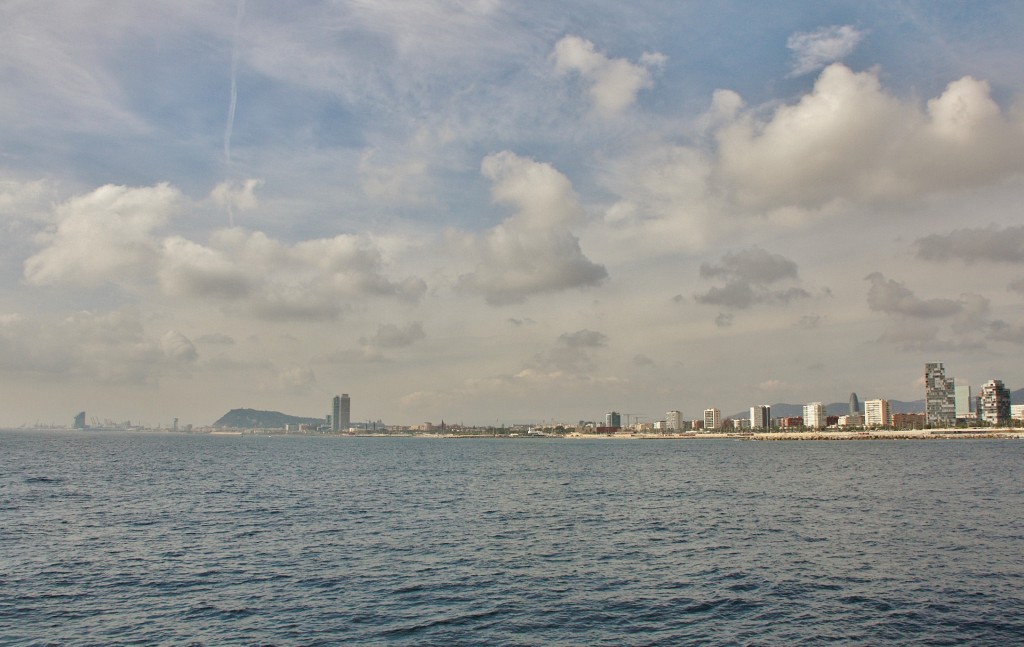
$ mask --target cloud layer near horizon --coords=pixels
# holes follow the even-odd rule
[[[211,3],[128,5],[110,15],[88,2],[0,8],[7,31],[0,77],[7,90],[0,107],[0,380],[24,404],[0,425],[39,418],[53,400],[138,418],[145,412],[203,423],[243,403],[315,415],[335,392],[348,392],[366,416],[402,423],[456,416],[469,423],[510,417],[596,419],[609,409],[696,414],[706,406],[740,410],[769,394],[794,402],[831,399],[857,389],[914,400],[920,364],[937,356],[973,381],[1017,379],[1006,351],[1024,343],[1024,227],[1018,207],[1024,187],[1024,105],[1019,101],[1024,10],[1006,3],[999,24],[980,11],[959,16],[905,14],[898,30],[887,12],[859,7],[856,21],[829,3],[815,25],[796,9],[756,7],[742,25],[725,13],[654,4],[593,3],[584,17],[554,6],[530,11],[499,1],[459,4],[432,1],[402,8],[377,3],[299,3],[288,12],[250,4],[243,13]]]

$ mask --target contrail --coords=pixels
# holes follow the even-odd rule
[[[230,80],[230,99],[223,141],[225,168],[229,168],[231,163],[231,139],[237,99],[237,70],[239,50],[238,44],[240,28],[245,10],[245,0],[239,0],[236,7],[236,14],[234,28],[232,58]],[[233,228],[233,212],[229,199],[228,206],[229,223]]]

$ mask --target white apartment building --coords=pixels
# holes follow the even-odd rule
[[[826,419],[825,408],[822,402],[815,402],[804,405],[803,410],[803,423],[805,427],[812,428],[824,428],[826,425]]]
[[[671,431],[680,431],[683,427],[683,421],[681,412],[677,410],[666,412],[666,419],[667,429]]]
[[[890,426],[892,421],[890,401],[882,399],[873,399],[864,401],[864,425],[867,427],[881,427]]]
[[[704,409],[704,431],[718,430],[721,426],[721,411],[715,408]]]

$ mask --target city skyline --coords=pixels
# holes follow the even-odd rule
[[[694,420],[709,406],[729,416],[766,403],[843,402],[852,391],[867,399],[919,400],[926,391],[922,365],[942,358],[949,377],[979,390],[990,379],[1024,385],[1015,361],[1024,339],[1024,6],[1015,2],[973,4],[816,2],[758,3],[562,2],[530,7],[496,0],[459,3],[297,3],[287,12],[260,3],[129,3],[116,9],[85,1],[0,6],[5,32],[0,143],[0,428],[67,419],[84,409],[130,419],[201,423],[244,405],[320,415],[342,384],[365,412],[402,424],[445,419],[483,425],[530,416],[571,421],[619,410],[660,416],[673,409]]]

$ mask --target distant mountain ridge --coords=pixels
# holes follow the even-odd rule
[[[276,429],[283,428],[287,425],[320,425],[325,424],[325,418],[313,418],[293,416],[274,411],[264,411],[245,408],[241,409],[233,409],[213,423],[213,427],[222,428],[263,429]]]

